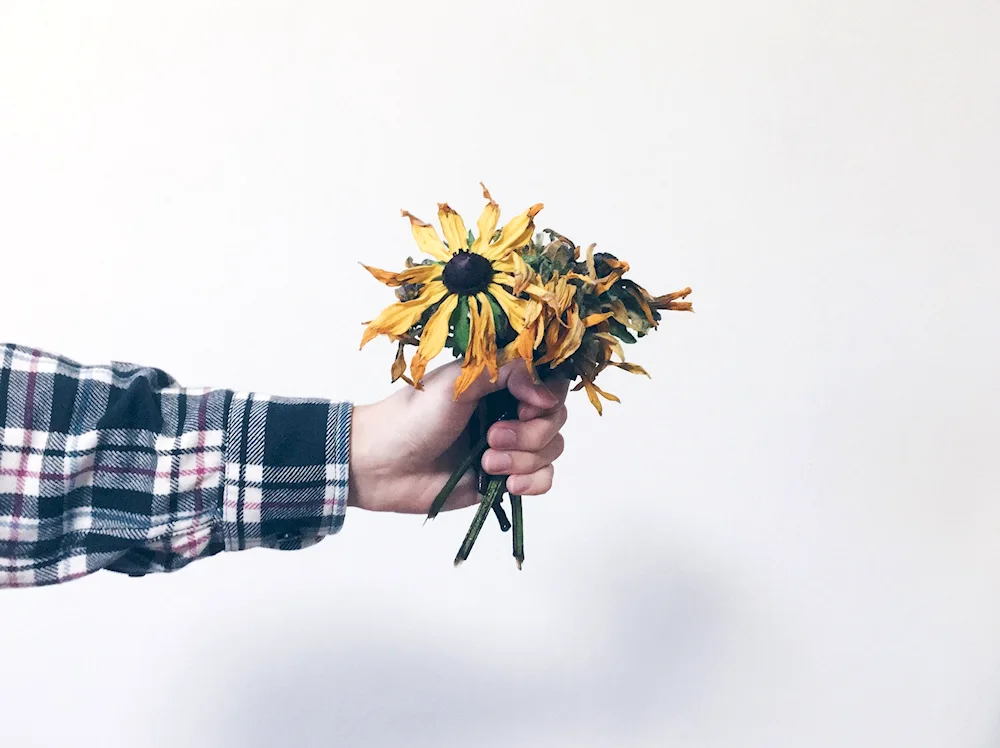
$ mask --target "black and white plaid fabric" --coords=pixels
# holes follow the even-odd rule
[[[260,546],[289,550],[310,546],[342,527],[347,499],[351,404],[317,400],[293,399],[215,389],[184,389],[163,371],[122,363],[86,367],[61,357],[7,343],[0,352],[0,588],[45,585],[73,579],[103,568],[135,575],[179,569],[197,558]]]

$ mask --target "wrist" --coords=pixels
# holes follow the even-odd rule
[[[379,469],[373,457],[375,453],[374,447],[378,442],[377,432],[379,417],[376,411],[377,405],[362,405],[354,407],[350,440],[349,479],[348,505],[365,509],[371,509],[377,490]]]

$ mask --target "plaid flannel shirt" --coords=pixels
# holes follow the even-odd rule
[[[260,546],[288,550],[308,547],[342,528],[347,498],[351,404],[286,398],[218,389],[183,389],[164,371],[117,362],[107,366],[83,366],[62,357],[7,343],[0,351],[0,587],[48,585],[76,578],[103,568],[136,576],[158,571],[173,571],[203,557]]]

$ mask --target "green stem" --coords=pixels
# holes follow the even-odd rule
[[[458,566],[467,559],[491,509],[495,500],[503,493],[506,481],[506,476],[492,476],[490,480],[485,494],[479,506],[459,551],[454,560],[454,565]]]
[[[468,455],[456,469],[432,502],[425,522],[436,517],[443,507],[447,499],[463,476],[469,469],[480,460],[487,447],[487,442],[485,434],[476,443]]]
[[[502,495],[497,497],[492,506],[493,511],[498,521],[501,532],[506,532],[510,530],[512,525],[505,512],[502,505]]]
[[[513,554],[519,570],[521,569],[524,559],[523,515],[522,510],[522,496],[510,494],[513,525]]]

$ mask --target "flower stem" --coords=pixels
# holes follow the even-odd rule
[[[473,422],[472,427],[477,438],[486,438],[488,430],[491,424],[489,417],[488,398],[484,398],[479,401],[472,419]],[[488,476],[482,468],[481,464],[476,464],[477,491],[480,495],[485,494],[488,480]]]
[[[498,521],[501,532],[508,532],[512,526],[502,505],[502,495],[497,497],[492,506],[493,511]]]
[[[454,565],[458,566],[467,559],[491,509],[496,499],[503,494],[506,482],[506,476],[492,476],[490,480],[485,494],[479,506],[463,542],[454,561]]]
[[[518,495],[510,494],[513,524],[513,554],[519,570],[521,569],[524,559],[523,515],[522,510],[522,498]]]
[[[469,469],[480,460],[487,447],[487,442],[485,434],[475,444],[468,455],[455,470],[433,501],[425,521],[435,518],[443,507],[447,499],[463,476]]]

